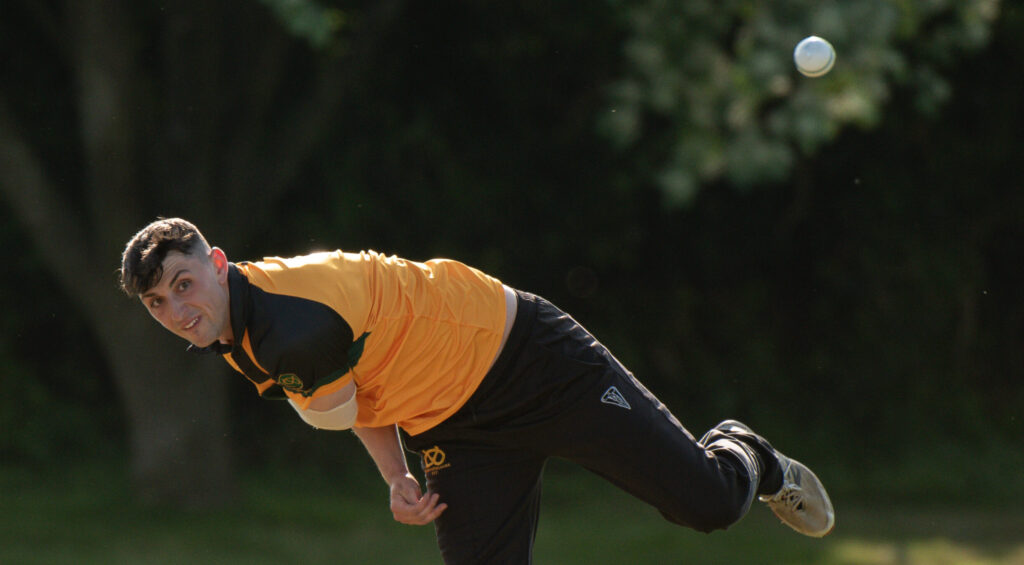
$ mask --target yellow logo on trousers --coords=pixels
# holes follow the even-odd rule
[[[447,458],[445,452],[436,446],[422,451],[423,463],[423,468],[425,473],[436,473],[441,470],[451,466],[446,462]]]

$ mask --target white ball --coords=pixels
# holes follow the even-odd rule
[[[829,42],[817,36],[809,36],[798,43],[794,50],[793,57],[798,71],[807,77],[819,77],[828,73],[832,68],[836,59],[835,50]]]

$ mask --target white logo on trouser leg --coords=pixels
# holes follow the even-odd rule
[[[630,410],[631,406],[626,400],[615,386],[610,386],[603,394],[601,398],[601,402],[607,404]]]

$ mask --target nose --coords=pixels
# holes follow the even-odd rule
[[[172,320],[175,322],[179,322],[183,320],[186,314],[186,309],[182,302],[172,300],[170,305],[171,309]]]

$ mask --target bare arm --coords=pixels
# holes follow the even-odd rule
[[[413,525],[424,525],[434,521],[448,506],[438,502],[440,496],[432,492],[423,497],[419,484],[408,468],[396,425],[379,428],[353,428],[355,433],[363,443],[390,488],[390,506],[395,520],[401,523]]]

